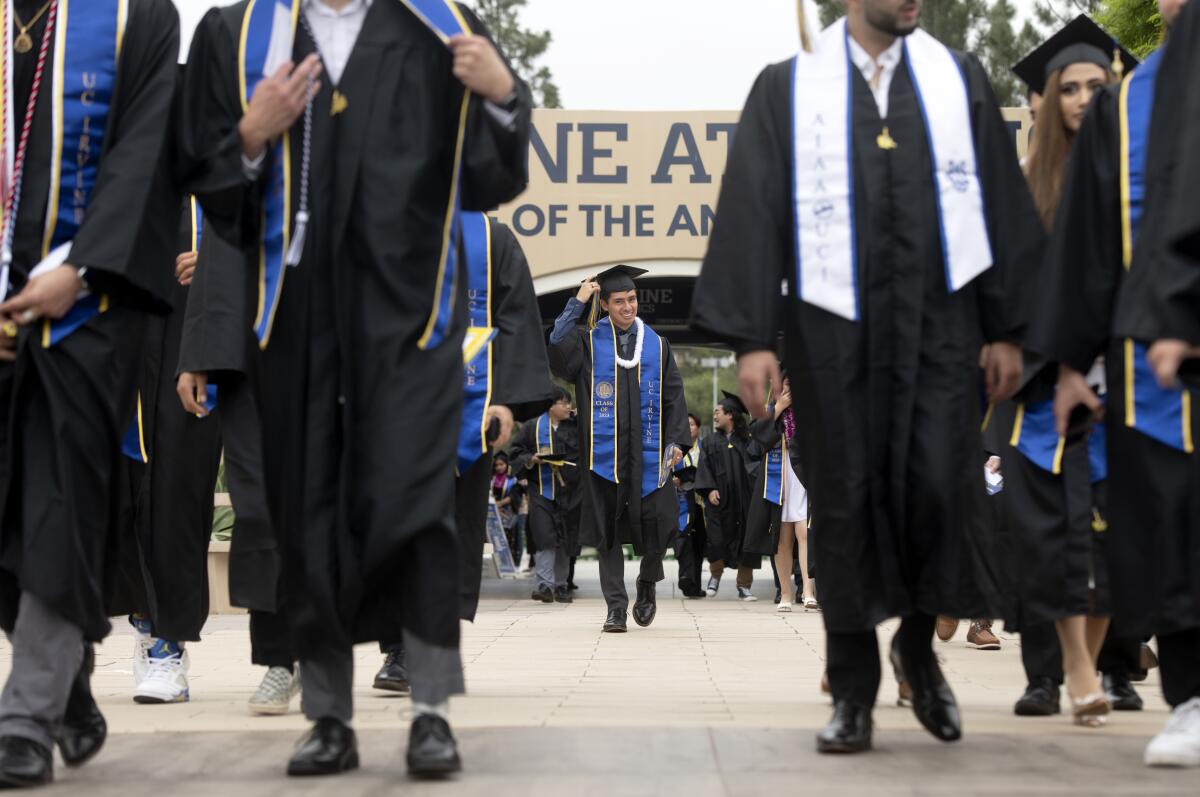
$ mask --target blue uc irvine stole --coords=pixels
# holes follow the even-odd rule
[[[486,417],[491,395],[492,341],[495,331],[492,327],[490,290],[492,277],[491,232],[488,217],[482,213],[463,214],[463,230],[462,243],[467,272],[469,329],[464,342],[464,403],[458,450],[458,473],[464,473],[488,450]]]
[[[261,349],[267,347],[284,280],[285,264],[298,264],[301,253],[292,251],[292,148],[290,131],[270,148],[263,198],[262,236],[259,253],[259,296],[254,328]],[[292,57],[301,0],[249,0],[243,16],[238,52],[239,86],[244,111],[258,83]],[[459,105],[452,174],[443,226],[432,307],[418,345],[423,349],[433,349],[445,340],[451,328],[458,269],[458,248],[462,225],[459,186],[470,92],[464,89]],[[454,35],[470,32],[468,24],[455,3],[448,0],[400,0],[444,44]]]
[[[589,333],[592,373],[590,404],[591,439],[590,470],[610,482],[619,484],[618,464],[619,452],[617,415],[622,401],[631,400],[619,393],[617,334],[610,318],[604,317]],[[639,390],[639,415],[641,428],[642,470],[641,496],[645,497],[658,488],[658,477],[662,456],[662,418],[663,345],[660,337],[647,325],[637,318],[636,323],[643,337],[640,357],[637,362]]]
[[[59,0],[55,26],[48,87],[52,109],[49,194],[41,250],[42,262],[69,262],[69,247],[84,220],[100,167],[101,156],[111,124],[109,118],[127,17],[127,0]],[[62,319],[42,321],[41,343],[46,348],[53,346],[108,308],[108,297],[89,293],[82,295]],[[6,15],[12,14],[11,3],[7,3]]]
[[[1018,403],[1009,444],[1034,465],[1055,475],[1061,475],[1065,441],[1056,431],[1052,399],[1029,403]],[[1089,432],[1087,441],[1091,480],[1094,484],[1107,478],[1106,436],[1105,427],[1101,422],[1093,426]]]
[[[537,453],[553,455],[554,451],[554,433],[552,421],[548,413],[545,413],[536,420],[534,433],[535,441],[535,449]],[[555,472],[552,466],[543,463],[538,466],[536,473],[538,485],[538,493],[543,499],[554,500],[556,496]]]
[[[122,453],[132,460],[145,463],[149,462],[150,454],[144,423],[142,397],[139,390],[136,403],[136,413],[122,440]],[[197,252],[201,241],[203,221],[201,207],[192,195],[188,200],[188,206],[190,222],[190,251]],[[217,405],[217,385],[209,383],[207,387],[207,396],[204,406],[211,412]],[[168,396],[166,400],[173,400],[173,396]]]
[[[1120,174],[1123,263],[1127,270],[1131,267],[1138,229],[1144,208],[1147,146],[1156,80],[1162,54],[1161,48],[1147,58],[1143,64],[1124,79],[1119,94],[1120,148]],[[1125,424],[1166,445],[1189,454],[1194,452],[1191,424],[1191,396],[1189,390],[1163,389],[1157,384],[1147,359],[1147,346],[1127,338],[1124,343]]]
[[[784,498],[783,460],[787,455],[787,445],[786,438],[782,438],[779,444],[766,453],[764,460],[765,469],[763,499],[775,505],[782,506]]]

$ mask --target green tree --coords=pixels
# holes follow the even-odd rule
[[[561,108],[558,86],[554,83],[550,68],[537,63],[550,45],[552,38],[549,30],[535,31],[520,26],[519,13],[528,0],[474,0],[473,5],[476,12],[485,24],[519,76],[530,86],[536,106],[547,108]]]
[[[1097,10],[1101,4],[1100,0],[1036,0],[1034,8],[1034,15],[1039,25],[1050,31],[1060,28],[1082,13],[1094,17]]]
[[[1097,21],[1128,50],[1140,58],[1146,57],[1161,44],[1163,29],[1163,21],[1155,0],[1104,0],[1099,6],[1096,16]]]

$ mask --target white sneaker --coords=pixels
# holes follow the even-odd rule
[[[758,600],[753,594],[749,588],[742,587],[738,587],[737,590],[739,600],[743,602],[754,602]]]
[[[706,596],[709,598],[714,598],[718,594],[720,583],[720,579],[715,577],[710,577],[706,587]]]
[[[1150,741],[1144,752],[1144,765],[1155,767],[1200,767],[1200,697],[1194,697],[1173,710],[1164,730]]]
[[[777,607],[776,611],[780,613],[791,613],[793,610],[793,604],[789,601],[785,601],[781,600]]]
[[[290,672],[284,667],[275,666],[268,669],[256,692],[247,703],[250,713],[264,715],[282,715],[288,712],[292,698],[300,693],[301,686],[298,667],[294,672]]]
[[[132,663],[132,670],[135,687],[145,681],[149,673],[149,653],[155,642],[154,638],[146,634],[136,633],[134,639],[134,649]]]
[[[141,704],[157,704],[187,702],[190,698],[187,673],[190,663],[186,650],[172,656],[159,658],[155,657],[148,658],[147,674],[137,687],[134,694],[134,701]]]

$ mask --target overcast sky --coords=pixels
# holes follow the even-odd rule
[[[767,64],[790,57],[798,47],[794,0],[529,0],[522,19],[527,28],[552,31],[552,45],[542,62],[551,67],[565,107],[574,110],[717,110],[740,109],[757,73]],[[208,0],[174,0],[180,9],[185,46],[197,21],[212,3]],[[1031,8],[1033,0],[1016,0],[1017,8]]]

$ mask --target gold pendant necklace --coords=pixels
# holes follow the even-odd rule
[[[345,95],[335,89],[332,94],[331,101],[330,117],[335,116],[343,112],[348,106],[348,100]]]
[[[20,29],[13,45],[14,50],[19,54],[24,54],[29,52],[33,46],[33,41],[28,32],[48,10],[54,0],[48,0],[34,16],[29,23],[22,22],[15,8],[13,10],[14,21]]]
[[[877,136],[876,141],[878,148],[885,151],[898,149],[898,143],[890,136],[889,128],[885,126],[882,132]]]

